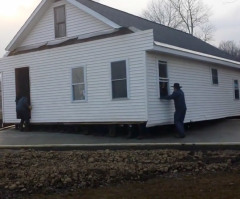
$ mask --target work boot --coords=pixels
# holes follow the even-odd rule
[[[23,123],[22,122],[18,125],[18,128],[22,133],[23,129]]]
[[[29,132],[30,131],[30,127],[29,123],[25,123],[25,127],[24,130],[25,132]]]

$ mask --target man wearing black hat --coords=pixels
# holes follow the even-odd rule
[[[186,113],[186,109],[187,111],[185,100],[184,93],[181,89],[181,86],[178,84],[180,83],[174,83],[174,90],[172,94],[166,97],[161,97],[161,99],[174,100],[175,108],[174,119],[174,123],[176,127],[179,134],[177,137],[182,138],[186,137],[185,136],[184,124],[184,120]]]

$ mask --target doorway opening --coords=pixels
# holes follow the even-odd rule
[[[28,100],[29,104],[31,104],[30,93],[30,86],[29,71],[29,67],[24,67],[22,68],[16,68],[15,71],[15,81],[16,95],[17,97],[22,96],[26,97]]]
[[[0,71],[0,127],[3,127],[3,101],[2,86],[2,74]]]

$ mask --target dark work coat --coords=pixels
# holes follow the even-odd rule
[[[22,97],[19,99],[18,97],[16,100],[16,110],[18,119],[29,119],[30,117],[30,113],[28,99],[26,97]]]
[[[163,98],[163,99],[167,99],[169,100],[173,99],[174,100],[175,108],[176,112],[186,110],[187,108],[186,106],[184,92],[180,89],[179,89],[175,91],[170,95],[168,96]]]

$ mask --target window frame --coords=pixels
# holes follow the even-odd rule
[[[219,84],[219,70],[217,68],[211,67],[210,69],[211,77],[211,81],[213,86],[218,86]],[[218,71],[217,72],[217,83],[214,83],[213,69],[214,70]]]
[[[71,70],[70,74],[71,74],[71,100],[74,103],[82,102],[86,102],[88,101],[87,84],[87,73],[86,69],[87,67],[83,65],[81,66],[72,67]],[[81,85],[84,84],[84,91],[85,99],[75,100],[74,99],[74,93],[73,86],[76,85]],[[84,80],[84,82],[82,83],[73,83],[73,69],[77,69],[78,68],[83,68]]]
[[[110,92],[111,100],[114,101],[125,100],[129,100],[130,98],[130,92],[129,77],[129,60],[126,58],[122,58],[124,59],[117,59],[110,61],[110,88],[111,88]],[[113,98],[113,86],[112,81],[113,83],[112,76],[112,63],[117,62],[122,62],[120,61],[125,61],[126,65],[126,82],[127,96],[125,97]],[[122,79],[117,79],[120,80]]]
[[[61,5],[57,6],[53,8],[54,16],[54,31],[55,39],[63,38],[67,36],[67,24],[65,23],[67,23],[66,19],[67,21],[66,16],[66,6],[64,5]],[[57,8],[62,8],[60,7],[64,7],[64,13],[65,21],[60,23],[57,23],[56,16]],[[59,30],[56,28],[59,27],[59,24],[65,24],[65,35],[63,36],[59,36]]]
[[[239,90],[240,92],[239,87],[239,83],[238,79],[234,79],[233,82],[233,96],[235,101],[236,99],[236,101],[240,100],[240,94]],[[236,90],[235,86],[235,81],[237,81],[238,87]],[[234,92],[238,91],[238,98],[236,98],[236,93]]]
[[[168,63],[169,62],[158,59],[157,62],[157,83],[158,87],[157,85],[158,91],[158,97],[161,98],[160,86],[160,82],[166,82],[168,83],[167,89],[168,93],[169,96],[170,92],[170,87],[169,82],[170,82],[169,78],[169,74]],[[159,68],[159,64],[160,62],[165,63],[167,67],[166,68],[167,78],[162,78],[159,76],[159,71],[160,73]],[[162,79],[162,81],[160,80]]]

